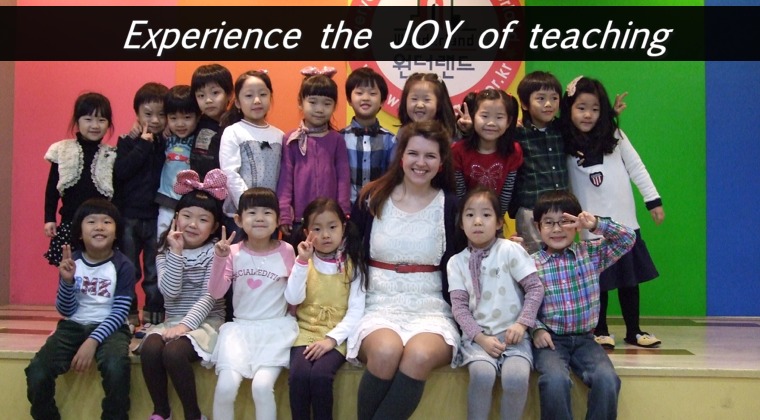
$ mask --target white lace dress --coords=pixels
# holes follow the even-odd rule
[[[386,328],[395,331],[405,345],[413,335],[425,332],[439,334],[452,348],[452,368],[460,338],[449,304],[443,299],[441,272],[425,273],[399,273],[369,266],[369,289],[366,295],[365,313],[348,342],[347,360],[355,364],[360,363],[356,360],[362,340],[376,330]],[[415,213],[407,213],[394,206],[389,198],[382,209],[382,219],[374,218],[370,240],[370,259],[388,263],[405,263],[421,265],[439,265],[445,249],[444,204],[444,193],[440,192],[427,207]]]

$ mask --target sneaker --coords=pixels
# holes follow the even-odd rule
[[[625,340],[626,343],[646,348],[651,348],[659,346],[661,344],[661,340],[657,339],[654,335],[644,332],[640,333],[641,334],[636,334],[635,338],[630,338],[626,337]]]
[[[170,420],[172,419],[171,414],[167,417],[165,418],[155,413],[151,415],[148,420]]]
[[[595,335],[594,337],[597,344],[601,345],[602,347],[606,349],[613,350],[615,347],[615,342],[614,335]]]

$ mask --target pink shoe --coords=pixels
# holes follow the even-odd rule
[[[172,419],[171,414],[170,416],[165,418],[155,413],[151,415],[148,420],[170,420]]]

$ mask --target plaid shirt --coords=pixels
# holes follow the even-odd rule
[[[613,264],[633,247],[635,240],[634,230],[614,222],[606,218],[598,218],[598,225],[594,233],[602,235],[602,238],[574,243],[560,253],[549,253],[544,249],[533,254],[539,276],[545,287],[545,297],[537,315],[536,329],[547,329],[559,335],[588,333],[597,325],[599,313],[599,276],[602,271]]]
[[[362,187],[371,181],[375,180],[387,171],[392,156],[396,141],[395,136],[376,122],[375,127],[370,128],[378,134],[372,136],[368,134],[358,135],[356,133],[365,129],[353,118],[350,125],[341,131],[345,139],[348,155],[351,184],[351,203],[355,202]]]
[[[566,158],[563,140],[556,121],[552,121],[543,132],[534,126],[518,128],[514,139],[520,144],[523,152],[523,163],[518,172],[510,214],[513,215],[519,207],[533,208],[539,196],[544,192],[554,190],[563,190],[568,189],[568,176]]]

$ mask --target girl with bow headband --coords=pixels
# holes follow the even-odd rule
[[[224,322],[225,312],[225,299],[214,299],[208,292],[208,284],[210,277],[217,233],[222,217],[222,202],[227,196],[226,177],[220,169],[212,169],[201,183],[197,173],[191,170],[179,171],[173,191],[182,195],[177,205],[175,216],[169,229],[161,235],[156,263],[158,275],[158,286],[165,299],[166,319],[164,323],[155,325],[148,330],[145,338],[138,348],[141,358],[143,375],[154,406],[151,420],[169,419],[172,415],[167,392],[167,380],[169,376],[182,403],[185,419],[205,418],[201,413],[198,405],[194,374],[191,364],[197,360],[207,367],[216,343],[219,329]],[[166,359],[171,359],[173,363],[165,364]]]
[[[297,245],[290,236],[292,232],[297,232],[301,226],[300,220],[307,205],[316,198],[323,197],[335,199],[346,214],[350,211],[350,180],[348,156],[345,142],[342,135],[333,128],[330,121],[335,110],[338,93],[338,86],[331,78],[336,72],[334,68],[328,67],[321,68],[308,67],[300,71],[304,76],[299,93],[299,108],[303,113],[303,119],[299,127],[285,135],[286,143],[283,149],[281,166],[277,192],[279,198],[281,215],[280,228],[286,239],[293,245]]]

